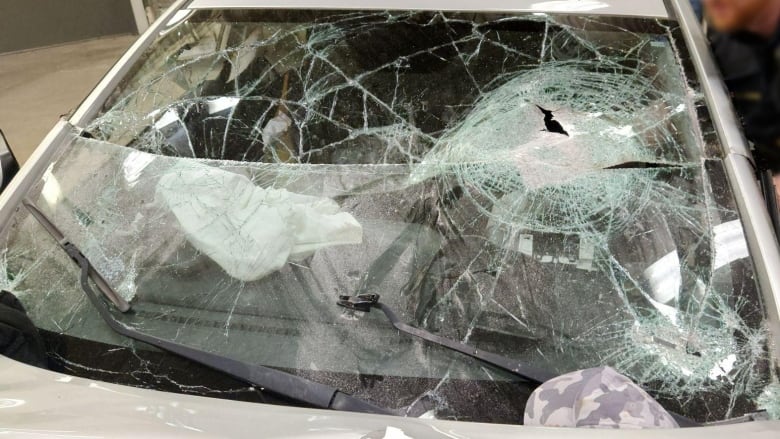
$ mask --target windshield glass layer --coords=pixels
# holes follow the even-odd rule
[[[116,318],[140,331],[250,363],[275,367],[336,387],[382,406],[443,419],[520,423],[530,385],[472,359],[397,332],[379,312],[354,312],[335,306],[339,296],[375,292],[409,324],[561,374],[607,364],[645,386],[668,409],[707,422],[754,412],[776,388],[765,343],[762,309],[739,218],[694,80],[686,80],[671,24],[651,20],[425,12],[200,11],[168,26],[86,129],[89,138],[74,136],[30,195],[135,309]],[[57,364],[68,372],[156,388],[153,361],[97,366],[72,340],[87,340],[96,351],[122,349],[139,358],[152,349],[112,334],[78,288],[77,269],[23,210],[5,232],[4,286],[20,295],[36,323],[49,334]],[[210,396],[222,392],[189,376],[186,385],[171,378],[164,388]]]

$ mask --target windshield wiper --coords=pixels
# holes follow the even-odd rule
[[[43,228],[54,238],[62,249],[66,251],[69,255],[73,252],[81,253],[75,245],[65,238],[64,234],[36,207],[29,199],[24,199],[22,203]],[[130,306],[107,282],[95,269],[90,266],[88,272],[88,276],[94,281],[101,293],[123,313],[130,311]],[[72,256],[70,257],[76,262]]]
[[[373,308],[381,310],[396,329],[405,333],[464,354],[511,373],[527,381],[537,384],[541,384],[560,375],[538,369],[501,355],[481,350],[467,344],[436,335],[423,329],[414,327],[401,321],[392,309],[379,301],[379,294],[371,293],[365,293],[352,296],[346,295],[339,296],[338,305],[352,310],[368,312]],[[693,420],[670,411],[667,412],[675,419],[680,427],[693,427],[702,425]]]
[[[431,333],[423,329],[411,326],[401,321],[392,309],[379,301],[379,294],[367,293],[354,296],[342,295],[337,302],[339,306],[358,311],[369,312],[373,307],[382,311],[394,327],[400,331],[475,358],[500,369],[507,371],[531,383],[540,384],[553,378],[557,375],[522,363],[504,356],[481,350],[469,345]]]
[[[114,303],[121,312],[132,313],[130,306],[113,290],[93,267],[87,258],[74,244],[67,240],[59,228],[29,200],[25,199],[23,203],[37,221],[50,235],[56,239],[60,246],[81,269],[80,286],[105,323],[116,333],[148,344],[224,373],[257,387],[318,408],[379,414],[399,415],[392,410],[374,405],[333,388],[301,377],[264,366],[246,363],[143,333],[116,320],[105,302],[101,300],[90,284],[91,277],[105,297]]]
[[[600,168],[605,170],[616,169],[646,169],[665,168],[669,169],[678,168],[682,168],[685,164],[675,163],[669,163],[649,161],[627,161]]]

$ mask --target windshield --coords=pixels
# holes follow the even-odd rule
[[[442,419],[519,423],[532,385],[473,359],[397,332],[382,315],[337,307],[338,296],[377,293],[407,324],[560,374],[608,364],[647,388],[666,408],[702,421],[721,420],[757,410],[777,385],[773,383],[759,296],[735,204],[696,82],[678,62],[687,56],[677,44],[673,22],[595,17],[427,12],[226,10],[193,12],[168,25],[80,136],[74,135],[29,195],[133,307],[133,313],[115,315],[125,325],[148,334],[249,363],[273,367],[324,383],[381,406]],[[175,376],[156,350],[112,333],[78,288],[78,269],[23,209],[5,231],[2,286],[17,293],[47,338],[56,366],[70,373],[157,389],[263,401],[262,391],[234,383],[220,387],[198,374]]]

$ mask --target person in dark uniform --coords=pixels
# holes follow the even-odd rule
[[[759,168],[773,170],[776,193],[780,188],[780,0],[703,0],[705,15],[711,30],[710,39],[713,52],[732,97],[737,112],[741,119],[746,138],[754,144],[754,154]]]
[[[691,5],[697,18],[701,21],[703,17],[702,0],[690,0]]]

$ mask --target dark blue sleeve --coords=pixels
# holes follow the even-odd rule
[[[701,21],[703,17],[703,13],[702,4],[701,0],[690,0],[691,4],[696,15],[700,21]]]

